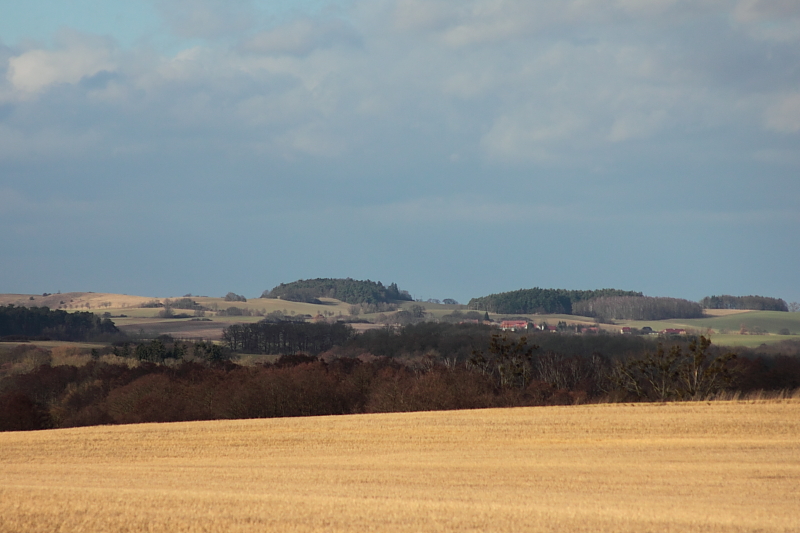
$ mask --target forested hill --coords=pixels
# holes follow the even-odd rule
[[[81,341],[108,334],[115,334],[120,332],[109,318],[102,319],[89,312],[77,312],[69,313],[63,310],[51,310],[46,307],[16,307],[12,305],[0,306],[0,337],[16,336],[31,337],[46,337],[54,339],[70,341]]]
[[[281,284],[269,291],[263,291],[261,298],[278,298],[289,301],[313,303],[319,303],[319,298],[334,298],[350,304],[357,304],[366,303],[370,304],[383,303],[400,300],[413,300],[407,291],[398,289],[397,283],[391,283],[387,288],[380,282],[354,280],[350,278],[342,279],[321,278],[310,280],[300,280],[286,284]]]
[[[788,304],[782,299],[754,295],[746,296],[741,296],[722,295],[718,296],[712,296],[703,298],[699,303],[703,308],[710,309],[727,309],[750,310],[756,310],[779,311],[788,312]]]
[[[546,314],[572,314],[572,307],[575,303],[602,297],[621,296],[642,296],[642,292],[627,291],[612,289],[585,290],[543,289],[538,288],[526,289],[490,295],[469,300],[468,308],[502,314],[529,314],[533,313]]]

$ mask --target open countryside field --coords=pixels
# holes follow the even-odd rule
[[[788,330],[790,334],[796,335],[800,334],[800,313],[792,313],[773,311],[739,311],[739,312],[694,319],[674,319],[659,321],[619,321],[620,325],[627,325],[640,328],[646,324],[656,329],[655,323],[660,327],[677,327],[694,329],[700,331],[711,329],[716,333],[725,334],[738,334],[743,328],[750,333],[761,331],[770,334],[778,334],[782,330]]]
[[[792,335],[788,336],[780,335],[750,335],[728,334],[713,334],[708,336],[714,345],[720,346],[731,347],[757,348],[763,345],[775,345],[783,341],[796,341],[800,340],[800,335]]]
[[[142,330],[147,334],[168,334],[177,338],[198,339],[219,339],[224,328],[235,323],[252,323],[261,320],[261,316],[220,316],[213,312],[208,313],[210,320],[195,320],[191,318],[165,319],[159,317],[160,308],[140,306],[156,301],[163,303],[169,300],[179,300],[181,296],[168,298],[136,296],[117,294],[85,292],[72,292],[45,296],[22,294],[0,294],[0,305],[35,306],[44,306],[54,309],[64,309],[68,311],[89,311],[101,315],[109,313],[116,326],[126,333],[135,334]],[[235,307],[264,314],[279,311],[287,315],[314,315],[327,313],[331,316],[349,315],[349,305],[338,300],[322,298],[322,304],[311,304],[273,299],[254,298],[243,302],[230,302],[221,297],[191,296],[192,300],[205,307],[216,309]],[[175,313],[194,314],[191,310],[175,309]]]
[[[800,339],[800,313],[792,313],[772,311],[740,311],[708,310],[710,316],[697,319],[676,319],[657,321],[618,321],[619,326],[629,326],[637,328],[649,326],[656,330],[669,328],[686,329],[691,333],[708,335],[716,345],[755,347],[791,339]],[[744,328],[745,334],[739,334]]]
[[[141,308],[143,304],[154,301],[163,303],[167,300],[177,300],[184,297],[151,297],[89,292],[72,292],[74,293],[52,294],[47,296],[20,294],[0,294],[0,305],[46,306],[52,309],[64,308],[68,310],[83,311],[122,313],[134,318],[152,318],[158,316],[159,308]],[[321,299],[322,304],[310,304],[273,299],[259,298],[249,299],[245,302],[230,302],[221,297],[192,296],[191,299],[203,306],[210,307],[215,306],[222,310],[231,306],[268,313],[275,311],[281,311],[287,314],[314,314],[327,312],[348,314],[348,304],[332,299]]]
[[[686,329],[688,333],[709,336],[716,345],[754,347],[764,344],[774,344],[785,340],[800,339],[800,313],[765,311],[731,310],[708,310],[710,316],[698,319],[679,319],[640,321],[628,320],[617,320],[612,323],[596,324],[592,318],[573,315],[519,315],[538,325],[544,323],[555,325],[562,321],[570,325],[596,326],[610,333],[618,333],[622,327],[627,326],[639,329],[648,326],[657,331],[670,328],[679,329]],[[740,334],[743,324],[747,330],[747,334]],[[788,330],[790,334],[783,334],[781,330]]]
[[[178,300],[181,296],[168,298],[85,292],[44,295],[0,294],[0,305],[48,306],[52,309],[64,308],[70,311],[90,311],[99,314],[109,313],[117,326],[126,333],[167,334],[184,339],[219,339],[224,328],[235,323],[252,323],[261,320],[262,316],[221,316],[210,310],[203,320],[190,318],[166,319],[158,317],[161,308],[140,306],[155,301]],[[561,321],[586,326],[598,325],[601,329],[614,333],[624,326],[639,328],[650,326],[656,331],[668,328],[687,329],[690,333],[710,335],[716,345],[756,347],[789,339],[800,339],[800,313],[792,313],[768,311],[707,310],[708,316],[700,319],[678,319],[654,321],[618,321],[608,324],[596,324],[593,318],[571,315],[519,315],[536,324],[546,323],[553,326]],[[228,302],[221,297],[191,296],[192,300],[205,307],[213,309],[225,309],[235,307],[263,314],[278,311],[288,315],[327,315],[332,317],[349,315],[350,305],[337,300],[323,298],[321,304],[311,304],[273,299],[255,298],[242,302]],[[466,311],[466,306],[438,304],[423,302],[402,302],[399,308],[408,309],[414,305],[423,305],[430,317],[437,319],[456,310]],[[359,315],[365,319],[376,322],[379,313]],[[359,331],[372,327],[368,324],[354,324],[355,329]],[[492,319],[498,321],[508,317],[490,313]],[[175,313],[186,313],[192,316],[192,311],[176,309]],[[743,325],[748,335],[739,335]]]
[[[0,532],[74,531],[422,531],[788,532],[800,530],[800,400],[581,406],[117,426],[0,434]]]

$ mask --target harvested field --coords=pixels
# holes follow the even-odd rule
[[[144,330],[150,335],[169,335],[181,339],[205,339],[218,340],[222,338],[223,330],[231,325],[231,322],[213,321],[202,321],[187,319],[166,320],[162,319],[152,319],[148,321],[143,320],[132,323],[126,323],[125,319],[117,319],[117,326],[123,333],[135,335],[140,330]]]
[[[106,427],[0,434],[0,531],[536,531],[703,531],[800,532],[800,401],[609,405],[208,422]]]

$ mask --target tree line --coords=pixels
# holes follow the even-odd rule
[[[659,297],[631,296],[613,296],[599,298],[578,302],[573,308],[574,313],[582,316],[595,317],[601,320],[658,320],[674,318],[703,318],[703,309],[700,304],[683,299]]]
[[[723,309],[754,310],[778,311],[789,312],[788,304],[782,299],[754,295],[742,296],[721,295],[719,296],[707,296],[700,301],[700,305],[706,309]]]
[[[724,391],[783,390],[800,388],[800,343],[767,348],[767,354],[740,348],[736,354],[714,347],[703,336],[688,342],[646,346],[644,350],[614,356],[600,351],[584,352],[555,351],[540,343],[547,335],[529,337],[495,332],[479,343],[460,361],[451,353],[427,349],[434,344],[444,351],[453,338],[470,333],[469,328],[450,327],[437,331],[415,326],[409,332],[398,332],[392,337],[406,348],[419,350],[394,357],[363,351],[366,345],[338,346],[317,356],[299,353],[281,355],[275,362],[240,367],[217,345],[221,358],[205,352],[211,343],[198,347],[179,342],[128,346],[129,357],[138,357],[138,365],[116,363],[94,360],[82,366],[42,364],[30,372],[0,378],[0,430],[25,430],[105,424],[318,415],[566,404],[603,401],[654,401],[707,398]],[[147,354],[170,353],[177,360],[160,363]],[[387,332],[369,341],[374,348],[387,338]]]
[[[305,353],[318,356],[327,350],[347,358],[367,353],[394,358],[408,358],[429,354],[461,363],[466,362],[474,350],[487,350],[493,334],[498,330],[486,324],[419,321],[400,327],[388,327],[371,329],[356,335],[346,324],[309,323],[299,322],[292,324],[281,322],[275,322],[269,325],[278,327],[266,328],[275,334],[291,329],[294,333],[283,338],[299,337],[299,331],[310,338],[318,335],[320,339],[334,339],[332,348],[316,349],[313,343],[306,344]],[[620,357],[630,353],[642,353],[648,350],[654,350],[658,340],[651,337],[602,334],[588,336],[582,335],[555,335],[548,333],[533,333],[528,336],[544,350],[588,356],[594,353],[603,353],[613,358]],[[261,350],[259,343],[242,340],[247,338],[258,339],[259,331],[267,325],[265,323],[246,325],[232,325],[223,331],[223,346],[236,353],[269,353],[276,354],[291,353],[287,346],[285,350],[279,336],[269,350]],[[340,336],[329,332],[340,331]]]
[[[83,341],[95,338],[119,334],[119,330],[109,318],[101,318],[90,312],[69,312],[62,310],[52,310],[47,307],[17,307],[11,304],[6,306],[0,306],[0,337],[45,337],[57,340],[72,341]]]
[[[284,322],[273,323],[267,322],[260,322],[255,324],[239,324],[230,326],[223,330],[222,343],[230,350],[234,352],[243,352],[255,354],[290,354],[300,352],[312,354],[318,354],[339,345],[344,344],[355,335],[351,326],[337,322],[332,324],[326,323]]]
[[[585,290],[544,289],[536,287],[531,289],[526,289],[489,295],[483,297],[471,299],[468,304],[468,309],[501,314],[573,314],[573,306],[578,302],[604,297],[619,296],[642,296],[642,292],[627,291],[612,289]]]

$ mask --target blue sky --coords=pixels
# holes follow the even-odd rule
[[[314,277],[348,277],[395,282],[418,298],[459,299],[533,286],[581,289],[612,287],[697,300],[709,294],[759,294],[800,301],[800,3],[787,0],[597,0],[359,0],[287,2],[200,0],[0,2],[0,292],[34,293],[81,290],[159,295],[241,293],[253,297],[281,282]]]

